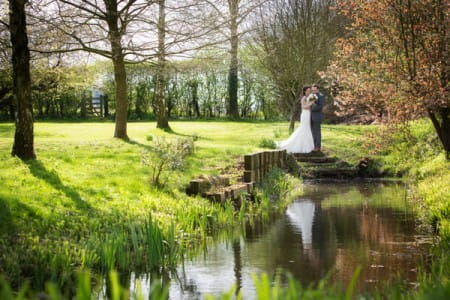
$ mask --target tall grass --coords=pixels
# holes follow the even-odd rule
[[[112,270],[108,274],[106,281],[106,295],[102,295],[102,286],[93,287],[93,279],[89,271],[78,272],[75,287],[70,294],[64,293],[55,283],[47,283],[45,291],[37,293],[31,289],[29,285],[24,285],[18,292],[14,292],[9,284],[4,280],[0,278],[0,299],[15,300],[37,299],[60,300],[72,299],[81,300],[90,300],[106,296],[112,300],[127,300],[131,299],[138,300],[144,300],[144,291],[139,287],[136,292],[130,293],[129,289],[121,285],[118,272]],[[148,299],[153,300],[168,299],[169,286],[161,284],[162,283],[157,279],[152,282],[149,293]],[[98,283],[104,283],[101,279]],[[141,286],[139,282],[137,286]]]

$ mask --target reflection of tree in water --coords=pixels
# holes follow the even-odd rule
[[[172,280],[176,280],[177,283],[180,289],[180,293],[185,294],[187,294],[189,298],[200,298],[201,294],[198,287],[196,282],[186,274],[186,271],[184,267],[184,262],[182,265],[181,272],[179,272],[175,271],[172,277],[173,277]]]
[[[249,280],[248,276],[249,272],[274,274],[278,268],[289,271],[304,285],[313,284],[324,278],[327,273],[334,268],[336,272],[332,280],[341,280],[346,284],[359,264],[363,265],[363,270],[360,276],[359,288],[363,289],[366,280],[388,280],[398,272],[406,272],[414,267],[416,260],[411,252],[418,251],[408,243],[414,239],[414,222],[411,214],[405,210],[401,186],[379,185],[369,186],[349,184],[345,185],[320,185],[305,188],[304,199],[298,199],[288,209],[285,216],[274,218],[266,222],[255,222],[246,226],[244,238],[231,238],[226,251],[218,251],[207,261],[219,263],[211,270],[221,274],[207,275],[208,283],[198,280],[184,281],[184,288],[190,290],[193,297],[214,281],[220,284],[234,282],[238,290],[246,291]],[[403,277],[412,280],[415,274],[408,273]]]
[[[386,280],[390,278],[400,271],[412,269],[416,261],[410,259],[411,255],[405,253],[408,249],[408,242],[414,237],[414,221],[412,215],[407,213],[406,209],[402,210],[401,202],[396,209],[388,207],[390,198],[401,199],[405,189],[400,185],[370,185],[365,184],[345,186],[334,185],[318,185],[307,188],[303,198],[294,203],[292,207],[306,205],[297,203],[315,203],[314,216],[312,224],[312,249],[303,246],[303,259],[308,265],[308,276],[299,272],[292,272],[306,279],[306,284],[319,280],[331,269],[335,266],[337,270],[339,279],[348,282],[357,266],[361,264],[365,267],[361,276],[360,287],[361,289],[365,279]],[[301,213],[297,213],[297,220],[293,222],[299,229],[302,235],[302,241],[308,239],[307,226],[301,223],[307,221]],[[329,198],[337,200],[329,203],[336,203],[337,206],[330,206],[322,207],[322,203],[326,203]],[[290,208],[287,213],[288,217],[295,209]],[[413,279],[412,273],[405,278]],[[345,199],[345,195],[353,198]],[[350,203],[349,208],[345,203]],[[336,193],[337,189],[342,193]],[[386,270],[388,264],[390,269]]]
[[[411,255],[407,254],[410,250],[410,243],[414,238],[414,220],[411,214],[405,217],[405,213],[391,208],[375,207],[363,205],[359,207],[329,207],[321,211],[323,216],[318,215],[317,223],[321,230],[322,237],[335,235],[336,241],[334,246],[335,252],[335,264],[340,278],[347,284],[358,265],[362,265],[363,269],[360,277],[359,288],[363,288],[366,280],[376,282],[390,279],[398,273],[403,271],[405,279],[414,280],[415,274],[408,273],[409,269],[413,268],[416,262]],[[314,232],[314,240],[317,241],[318,233]],[[326,246],[330,248],[330,243]]]
[[[311,184],[304,184],[304,195],[300,198],[307,198],[316,201],[320,201],[325,200],[330,197],[336,198],[340,198],[341,200],[345,200],[353,195],[358,195],[363,198],[371,198],[380,193],[385,194],[391,193],[397,195],[400,193],[404,193],[405,187],[401,184],[382,182],[359,182],[350,184],[346,183],[332,183]]]
[[[246,240],[247,244],[252,242],[257,241],[258,238],[266,234],[270,229],[273,224],[274,223],[283,215],[279,213],[275,213],[277,214],[271,214],[268,219],[265,219],[259,218],[249,221],[244,224],[244,236]]]
[[[242,286],[242,265],[241,250],[241,246],[240,239],[234,239],[232,243],[233,256],[234,260],[234,269],[233,267],[234,272],[236,287],[236,295],[241,290]]]

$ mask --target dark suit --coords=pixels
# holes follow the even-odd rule
[[[317,148],[321,148],[321,124],[324,118],[322,111],[324,105],[325,99],[323,95],[319,92],[317,95],[318,99],[315,104],[314,103],[311,107],[311,127],[314,143],[314,147]]]

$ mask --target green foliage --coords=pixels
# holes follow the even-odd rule
[[[418,208],[418,212],[425,222],[432,224],[442,235],[448,234],[448,226],[450,218],[450,197],[450,190],[449,186],[450,178],[450,164],[442,150],[436,133],[430,121],[426,120],[419,120],[410,123],[408,127],[393,131],[388,134],[380,134],[378,138],[385,141],[375,159],[378,166],[383,174],[392,175],[403,175],[409,178],[414,184],[416,201]]]
[[[267,217],[271,213],[275,213],[282,212],[292,201],[295,197],[302,193],[301,180],[285,172],[278,168],[275,168],[265,176],[258,188],[258,192],[257,197],[261,203],[260,207],[258,209],[262,212],[260,213],[263,217]]]
[[[281,138],[282,134],[281,128],[277,128],[273,130],[274,138],[279,139],[277,138]]]
[[[259,147],[263,148],[276,149],[276,143],[272,139],[266,138],[262,138],[259,143]]]
[[[153,266],[170,267],[184,250],[186,243],[195,244],[198,237],[204,238],[209,233],[236,225],[238,214],[230,202],[223,207],[198,197],[189,197],[182,192],[190,179],[209,170],[210,174],[215,174],[218,169],[234,164],[238,156],[258,150],[256,142],[270,126],[277,127],[278,123],[212,122],[172,122],[173,132],[169,133],[154,129],[149,133],[149,123],[129,123],[129,135],[134,138],[130,143],[109,137],[115,124],[106,123],[35,123],[37,149],[40,160],[28,164],[10,156],[14,127],[10,124],[0,124],[0,159],[2,163],[0,179],[0,273],[16,288],[22,285],[24,278],[32,278],[31,287],[40,289],[49,278],[60,287],[75,285],[74,269],[91,268],[96,271],[108,272],[111,268],[122,270],[136,269],[147,270]],[[151,152],[160,137],[172,142],[178,152],[185,156],[182,168],[171,169],[171,178],[164,189],[155,189],[147,183],[152,171],[141,163],[142,151]],[[243,216],[259,213],[257,207],[249,204]],[[194,147],[191,138],[195,133],[200,137]],[[152,142],[145,141],[148,134],[155,136]],[[162,241],[164,246],[152,244],[151,240]],[[148,221],[151,213],[153,222]]]
[[[353,298],[356,282],[361,270],[359,267],[355,270],[349,285],[344,291],[338,284],[330,284],[328,281],[328,277],[326,277],[315,286],[304,287],[289,273],[285,274],[281,273],[276,274],[273,280],[270,279],[268,275],[264,273],[259,276],[253,275],[253,282],[254,282],[257,294],[257,299],[261,300],[292,299],[343,299],[348,300]],[[285,279],[282,280],[282,274]]]
[[[76,285],[72,292],[74,297],[69,296],[65,294],[53,283],[47,283],[45,291],[37,293],[32,291],[29,285],[25,284],[16,294],[7,282],[0,278],[0,299],[16,300],[35,299],[64,300],[68,299],[83,300],[89,300],[99,298],[104,298],[104,296],[99,288],[92,289],[93,281],[90,272],[86,270],[78,272],[77,276]],[[117,271],[111,270],[108,275],[105,281],[107,289],[107,298],[113,300],[124,300],[128,299],[139,300],[144,300],[142,287],[139,281],[137,284],[137,292],[130,295],[130,291],[126,287],[122,286],[119,279],[119,275]],[[158,300],[167,299],[170,285],[163,285],[161,281],[157,279],[152,281],[150,288],[150,300]],[[101,285],[104,281],[100,280]]]
[[[184,166],[184,160],[186,156],[194,152],[194,142],[192,138],[179,138],[174,140],[168,140],[164,137],[160,137],[155,139],[150,151],[146,151],[142,156],[142,163],[150,168],[151,172],[151,183],[158,187],[162,187],[166,185],[170,175],[170,171],[175,170],[181,170]]]
[[[16,297],[26,278],[32,278],[28,291],[41,287],[50,279],[54,284],[47,284],[47,293],[56,299],[66,293],[64,286],[77,286],[77,279],[74,275],[74,270],[90,268],[95,271],[126,270],[133,269],[143,271],[152,268],[170,268],[187,247],[203,239],[211,232],[231,228],[240,220],[282,209],[290,200],[289,190],[299,192],[301,185],[293,178],[275,169],[259,190],[256,204],[244,201],[243,207],[237,212],[229,201],[223,208],[198,197],[188,197],[181,191],[191,178],[200,174],[217,174],[217,170],[236,163],[236,157],[260,150],[257,142],[269,132],[279,130],[282,138],[287,138],[286,123],[229,122],[172,122],[173,131],[168,133],[155,129],[149,131],[149,123],[129,123],[129,134],[134,140],[128,143],[110,137],[114,123],[35,123],[36,147],[40,158],[38,162],[27,164],[10,156],[14,128],[12,124],[0,124],[0,159],[2,166],[0,177],[0,272],[14,288]],[[390,148],[374,158],[378,167],[410,175],[417,179],[418,210],[425,220],[435,224],[442,240],[433,256],[432,275],[424,274],[418,289],[405,296],[409,298],[438,296],[448,290],[449,273],[447,248],[450,229],[448,218],[448,200],[449,164],[437,146],[431,125],[421,121],[412,127],[412,134],[421,145],[416,145],[399,136],[389,142]],[[195,144],[195,151],[185,157],[182,169],[171,170],[173,180],[169,180],[165,189],[155,189],[147,183],[152,171],[140,162],[143,150],[150,152],[160,137],[173,141],[181,137],[192,137],[195,133],[200,137]],[[324,148],[337,156],[354,163],[367,154],[362,146],[366,138],[362,134],[375,130],[373,126],[323,125]],[[154,137],[153,141],[145,141],[149,133]],[[2,296],[9,292],[2,288]]]

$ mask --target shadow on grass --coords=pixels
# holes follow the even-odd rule
[[[73,188],[64,184],[61,180],[59,176],[55,171],[51,171],[47,170],[45,166],[41,162],[37,160],[31,160],[29,161],[25,161],[32,175],[37,178],[43,180],[56,189],[62,192],[74,202],[77,208],[83,210],[88,210],[93,208],[82,199],[79,193]]]
[[[135,145],[140,147],[148,151],[154,151],[152,146],[140,143],[140,142],[134,140],[128,139],[130,140],[123,140],[124,142],[129,144],[131,145]]]
[[[182,137],[184,137],[196,139],[209,140],[213,140],[210,138],[203,137],[201,136],[197,136],[196,134],[192,134],[192,135],[180,133],[175,131],[171,128],[167,129],[159,129],[166,133],[179,136]]]
[[[23,219],[29,217],[37,218],[41,219],[41,217],[36,214],[35,210],[27,205],[22,203],[19,198],[14,196],[6,198],[5,196],[0,196],[0,234],[4,233],[10,236],[14,235],[17,230],[15,222],[16,217],[13,216],[18,215]]]

